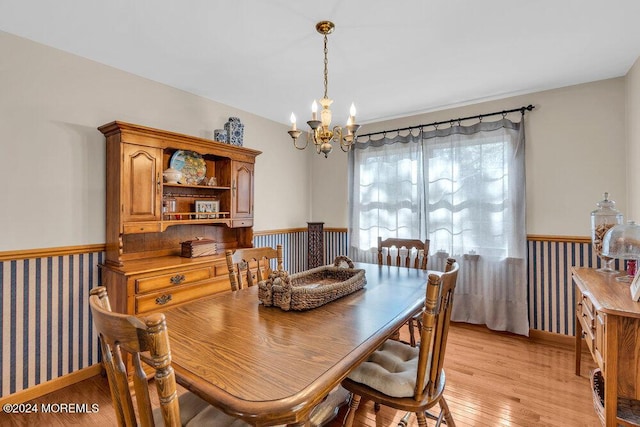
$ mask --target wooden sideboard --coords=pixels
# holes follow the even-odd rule
[[[230,289],[224,250],[252,246],[253,220],[254,163],[259,151],[172,132],[116,121],[98,127],[106,138],[106,259],[102,269],[102,282],[106,286],[113,310],[121,313],[140,314],[162,309],[177,304]],[[173,155],[180,150],[198,153],[202,158],[199,162],[200,170],[206,169],[206,176],[201,184],[164,183],[163,171],[169,167]],[[181,258],[181,243],[196,238],[212,239],[217,245],[217,255],[194,258]],[[220,205],[217,213],[204,215],[196,211],[195,201],[215,201]],[[166,199],[171,199],[175,207],[173,212],[166,211]],[[204,185],[214,177],[216,185]]]
[[[583,337],[592,356],[602,372],[604,380],[604,415],[606,427],[621,425],[626,426],[635,426],[640,425],[636,416],[628,414],[629,405],[640,407],[640,303],[632,300],[630,295],[629,284],[615,281],[616,274],[601,273],[592,268],[572,267],[573,279],[576,289],[576,324],[575,361],[576,375],[580,375],[581,347]]]

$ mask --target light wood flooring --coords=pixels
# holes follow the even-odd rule
[[[445,364],[447,379],[445,395],[457,425],[478,427],[515,426],[599,427],[600,423],[593,408],[589,382],[589,373],[595,366],[588,353],[583,353],[581,376],[574,375],[574,348],[554,342],[534,340],[509,334],[492,332],[483,327],[455,323],[451,328]],[[89,414],[39,414],[9,415],[0,412],[0,426],[111,426],[116,424],[106,379],[98,376],[40,398],[30,403],[98,403],[100,412]],[[375,414],[372,402],[362,402],[358,411],[355,425],[368,427],[395,426],[403,414],[383,407]],[[343,410],[330,427],[340,426]],[[412,416],[410,426],[417,426],[416,419]]]

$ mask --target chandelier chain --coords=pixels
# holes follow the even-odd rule
[[[327,34],[324,34],[324,98],[328,98],[327,94],[328,80],[328,55],[327,38]]]

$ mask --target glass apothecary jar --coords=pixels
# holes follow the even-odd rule
[[[623,216],[615,207],[615,201],[609,199],[609,193],[605,192],[601,201],[597,203],[598,209],[591,212],[591,223],[592,243],[597,256],[602,260],[603,264],[597,271],[609,273],[619,273],[613,267],[614,258],[603,254],[603,239],[608,230],[616,225],[623,223]]]
[[[176,212],[176,200],[174,197],[170,196],[164,196],[163,199],[163,211],[164,219],[167,220],[176,219],[174,214],[172,213]]]

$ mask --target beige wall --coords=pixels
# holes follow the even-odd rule
[[[286,126],[140,77],[5,33],[0,32],[0,154],[2,161],[0,171],[0,251],[105,243],[105,152],[104,137],[96,128],[114,119],[212,139],[214,129],[221,128],[230,116],[239,116],[245,125],[245,146],[263,151],[257,159],[255,179],[255,231],[303,226],[310,216],[309,172],[311,155],[291,148]]]
[[[627,191],[625,169],[625,78],[618,78],[535,93],[399,119],[365,125],[361,130],[361,134],[380,130],[393,129],[514,108],[534,104],[536,109],[526,114],[527,234],[586,236],[590,235],[590,212],[596,208],[595,203],[601,199],[603,191],[609,191],[621,211],[627,215]],[[322,221],[331,226],[347,226],[347,162],[345,153],[331,153],[328,161],[319,156],[313,161],[313,221]],[[519,120],[519,113],[508,116],[514,120]],[[640,136],[637,144],[640,148]]]
[[[286,126],[218,103],[5,33],[0,32],[0,54],[3,58],[0,74],[0,151],[3,165],[0,169],[0,251],[104,243],[104,139],[96,127],[115,119],[208,138],[232,116],[239,116],[245,124],[245,146],[263,151],[256,161],[255,231],[305,226],[306,221],[324,221],[327,227],[347,227],[347,155],[336,148],[327,160],[310,150],[293,150]],[[526,116],[527,136],[527,230],[529,234],[570,235],[589,235],[589,214],[604,191],[609,191],[626,217],[631,218],[631,211],[640,212],[640,193],[637,169],[634,164],[640,152],[640,67],[637,62],[626,78],[613,79],[536,93],[362,126],[361,133],[413,125],[534,104],[537,108]]]
[[[628,150],[627,153],[627,173],[629,210],[628,219],[633,219],[640,224],[640,167],[638,166],[640,163],[640,58],[638,58],[626,77],[626,110]]]

